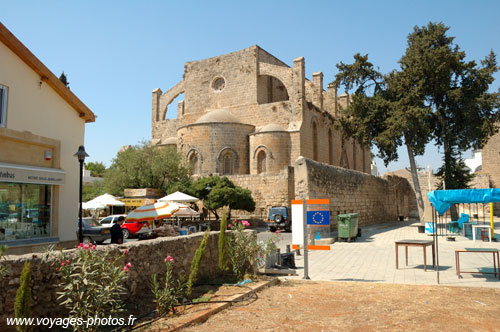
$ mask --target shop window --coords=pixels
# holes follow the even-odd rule
[[[7,107],[8,89],[7,87],[0,84],[0,127],[5,127],[6,125],[7,111]]]
[[[266,172],[266,166],[267,156],[265,152],[265,151],[262,150],[258,153],[257,158],[257,173],[262,173]]]
[[[30,239],[45,237],[49,237],[51,228],[51,205],[52,185],[47,185],[0,182],[0,242]]]

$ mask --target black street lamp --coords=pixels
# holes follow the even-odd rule
[[[83,176],[83,167],[85,158],[90,156],[85,152],[85,149],[83,145],[79,146],[78,151],[73,155],[77,157],[80,165],[80,171],[79,192],[79,234],[78,232],[79,239],[79,243],[83,243],[82,216],[82,198]]]
[[[208,205],[209,207],[210,203],[209,195],[212,189],[213,188],[209,185],[211,184],[207,184],[207,187],[206,185],[205,189],[208,193],[207,194]],[[210,222],[210,210],[208,207],[207,211],[208,209],[208,218]]]

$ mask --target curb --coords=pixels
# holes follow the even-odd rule
[[[174,326],[165,329],[157,330],[160,332],[171,332],[178,331],[189,326],[193,324],[200,323],[204,322],[213,315],[231,306],[231,303],[215,303],[211,308],[201,311],[191,317],[179,322]],[[252,292],[257,292],[263,289],[280,283],[279,279],[276,278],[271,280],[256,283],[253,285],[245,285],[252,288],[243,294],[237,294],[227,300],[229,301],[235,301],[243,299],[249,297]]]

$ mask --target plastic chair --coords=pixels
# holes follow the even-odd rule
[[[459,233],[462,228],[463,228],[463,224],[468,222],[470,217],[469,214],[461,213],[460,218],[456,221],[451,221],[448,226],[448,230],[453,233]]]

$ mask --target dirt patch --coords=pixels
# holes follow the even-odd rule
[[[321,282],[289,281],[257,292],[258,298],[235,304],[219,313],[211,316],[206,322],[181,329],[188,332],[195,331],[249,331],[253,330],[266,331],[429,331],[497,331],[500,324],[500,289],[389,284],[344,282]],[[163,328],[175,326],[175,318],[163,319]],[[194,310],[188,309],[182,317],[185,319],[201,308],[197,306]],[[150,326],[149,332],[161,326]]]

